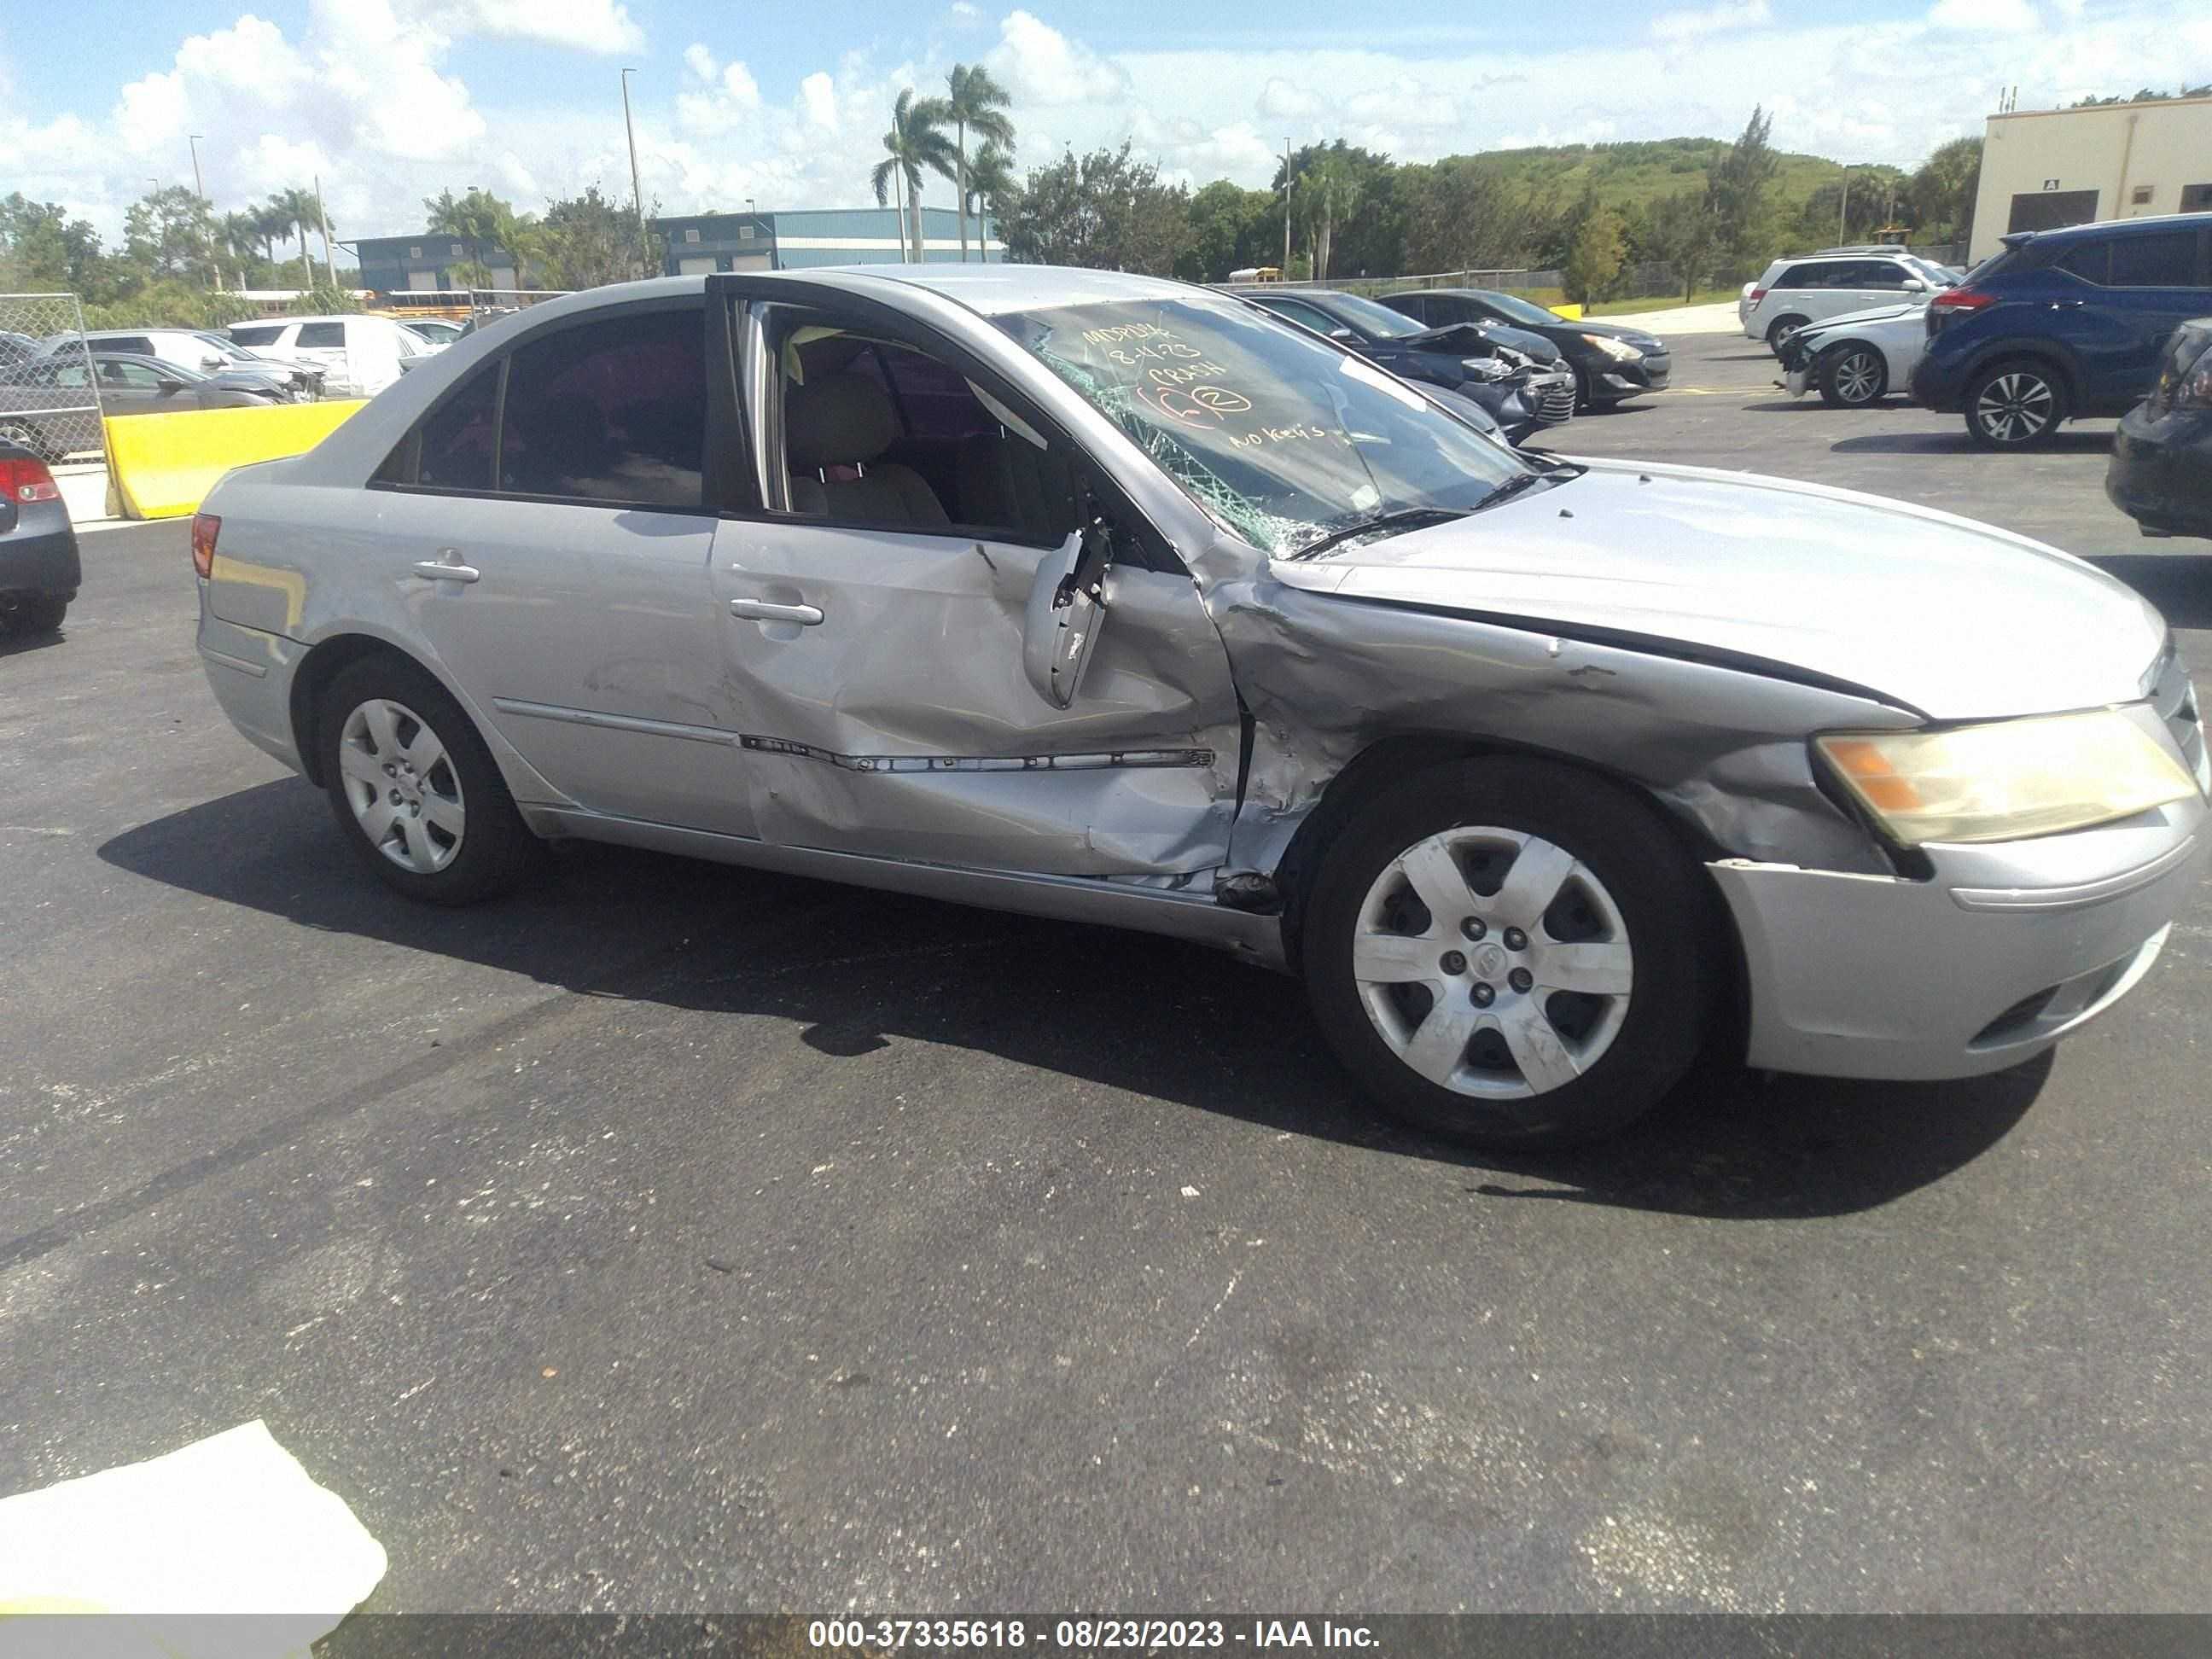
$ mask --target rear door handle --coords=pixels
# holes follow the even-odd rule
[[[480,580],[481,572],[474,567],[460,562],[458,550],[441,550],[440,559],[416,562],[410,567],[412,574],[426,580],[473,583]]]
[[[784,604],[759,600],[733,599],[728,602],[731,614],[740,618],[790,623],[804,626],[820,625],[824,620],[824,613],[818,607],[804,604]]]

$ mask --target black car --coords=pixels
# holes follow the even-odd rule
[[[16,635],[48,633],[58,629],[80,586],[81,571],[78,548],[66,505],[45,461],[22,447],[0,440],[0,631]]]
[[[2106,491],[2114,504],[2136,520],[2144,535],[2212,537],[2212,316],[2185,322],[2172,333],[2151,394],[2124,416],[2117,432],[2106,479]]]
[[[185,410],[264,406],[292,400],[291,390],[264,376],[232,373],[215,376],[136,354],[64,352],[0,374],[0,434],[46,459],[56,461],[78,447],[71,435],[82,436],[96,403],[98,412],[110,417]]]
[[[1589,320],[1568,320],[1528,300],[1498,291],[1467,289],[1410,290],[1382,297],[1381,303],[1431,327],[1461,323],[1505,324],[1541,337],[1558,350],[1576,374],[1579,409],[1608,409],[1631,398],[1665,390],[1671,374],[1671,353],[1663,341],[1641,329]]]
[[[1574,383],[1554,348],[1540,337],[1516,331],[1486,330],[1466,325],[1425,329],[1376,301],[1340,291],[1261,285],[1230,290],[1255,304],[1331,338],[1396,374],[1450,390],[1481,405],[1513,441],[1571,419],[1574,410]]]

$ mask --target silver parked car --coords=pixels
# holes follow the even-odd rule
[[[202,653],[219,701],[245,735],[327,791],[343,836],[392,888],[432,902],[477,900],[523,874],[544,838],[583,837],[1182,937],[1304,977],[1317,1023],[1354,1077],[1389,1109],[1447,1133],[1520,1146],[1593,1135],[1643,1112],[1716,1040],[1760,1067],[1870,1078],[1950,1078],[2012,1065],[2108,1009],[2148,970],[2205,862],[2207,757],[2193,694],[2159,615],[2126,586],[2027,538],[1899,501],[1730,473],[1518,454],[1360,356],[1227,296],[1137,276],[1033,267],[950,265],[684,277],[597,289],[536,307],[425,362],[305,456],[234,471],[194,521]]]

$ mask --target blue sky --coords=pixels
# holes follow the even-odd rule
[[[26,6],[6,0],[0,31],[0,186],[64,203],[112,234],[148,178],[190,181],[188,133],[198,132],[208,192],[227,210],[319,173],[342,235],[414,229],[422,194],[480,183],[532,208],[593,180],[628,195],[618,70],[631,64],[646,193],[671,211],[757,202],[764,209],[862,203],[890,102],[902,85],[935,89],[953,61],[986,61],[1013,92],[1023,164],[1125,138],[1176,177],[1264,184],[1280,143],[1343,137],[1408,160],[1526,143],[1735,133],[1755,101],[1775,109],[1778,144],[1847,159],[1912,162],[1944,138],[1978,131],[2002,83],[2018,82],[2022,106],[2212,76],[2212,9],[2161,0],[1729,0],[1644,7],[1601,0],[1559,9],[1274,0],[1266,3],[927,0],[896,8],[837,0],[775,7],[690,0],[98,0],[91,42],[32,51]]]

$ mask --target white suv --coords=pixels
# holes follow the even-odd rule
[[[370,398],[397,380],[411,360],[433,355],[434,348],[388,316],[350,315],[278,319],[232,325],[230,338],[250,349],[305,360],[326,368],[328,391],[337,396]]]
[[[1808,323],[1881,306],[1905,303],[1924,297],[1955,280],[1945,269],[1898,248],[1877,252],[1856,250],[1776,259],[1741,295],[1738,309],[1747,338],[1763,340],[1778,352],[1783,339]]]

